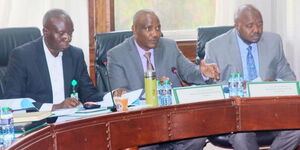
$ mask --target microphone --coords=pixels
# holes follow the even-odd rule
[[[107,65],[108,63],[107,59],[103,59],[102,62],[102,63],[105,67],[105,70],[107,74],[108,88],[108,89],[110,93],[113,105],[111,108],[109,108],[112,112],[116,112],[117,111],[115,101],[114,103],[114,98],[111,87],[110,80],[108,73]]]
[[[181,86],[185,86],[188,84],[186,84],[178,73],[178,71],[176,67],[172,67],[171,69],[172,73],[174,73],[176,75],[180,82]]]

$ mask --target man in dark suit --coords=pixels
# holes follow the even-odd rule
[[[260,12],[252,5],[241,5],[235,15],[235,28],[220,36],[208,42],[205,49],[206,56],[205,57],[205,61],[209,63],[216,63],[221,71],[220,82],[227,82],[231,73],[243,73],[245,81],[250,82],[258,78],[268,81],[269,80],[275,80],[279,79],[288,81],[296,79],[294,72],[291,69],[284,55],[281,38],[276,34],[268,32],[263,32],[263,20]],[[276,137],[272,143],[270,150],[293,150],[300,143],[300,130],[284,130],[280,131],[270,131],[270,134],[276,135]],[[230,134],[229,142],[231,143],[235,150],[257,150],[259,149],[255,132],[239,132]]]
[[[83,103],[87,101],[98,101],[102,100],[102,96],[93,85],[87,71],[87,67],[84,58],[83,53],[81,49],[70,45],[72,39],[73,27],[73,23],[69,15],[61,9],[53,9],[46,13],[43,19],[43,36],[31,42],[25,44],[13,50],[10,59],[7,72],[4,79],[5,89],[5,98],[14,98],[29,97],[36,100],[35,106],[44,110],[54,110],[64,108],[69,108],[77,106],[81,103],[75,98],[70,98],[70,94],[75,90],[78,94],[79,100]],[[71,81],[76,80],[78,84],[75,86],[71,86]]]
[[[183,80],[189,83],[200,84],[205,84],[203,76],[210,77],[218,79],[219,74],[218,69],[215,64],[206,64],[202,63],[202,65],[198,66],[190,62],[179,50],[175,41],[161,37],[161,27],[159,19],[153,11],[147,10],[140,10],[135,15],[133,19],[132,31],[134,35],[119,45],[111,49],[108,53],[108,69],[111,80],[112,88],[123,88],[129,91],[139,89],[144,87],[144,72],[150,69],[151,70],[155,70],[157,78],[163,78],[168,77],[175,87],[181,86],[180,81],[174,73],[172,73],[172,67],[176,67],[178,69],[179,73]],[[139,149],[146,150],[158,149],[165,150],[198,150],[204,147],[206,138],[195,138],[193,139],[189,139],[166,143],[147,146]],[[148,61],[152,64],[149,68]],[[151,56],[145,56],[150,54]]]

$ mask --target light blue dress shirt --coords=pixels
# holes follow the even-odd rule
[[[247,67],[247,56],[248,50],[246,49],[250,46],[244,42],[240,37],[237,32],[237,34],[236,34],[239,47],[242,61],[243,73],[244,79],[245,81],[249,81],[249,79]],[[259,69],[259,65],[258,52],[257,43],[253,43],[249,45],[252,47],[252,53],[255,63],[256,70],[258,78],[259,76],[260,78]]]

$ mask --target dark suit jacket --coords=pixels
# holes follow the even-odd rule
[[[111,85],[113,89],[118,88],[124,88],[128,90],[134,90],[139,89],[144,87],[144,71],[142,66],[142,62],[139,55],[138,51],[134,42],[134,37],[133,37],[127,39],[122,43],[108,51],[107,55],[108,61],[108,70],[111,81]],[[181,86],[179,80],[175,74],[171,70],[172,67],[176,67],[180,76],[182,77],[185,82],[196,84],[205,84],[198,66],[190,62],[181,52],[177,46],[176,42],[172,40],[160,37],[158,46],[154,50],[154,62],[156,73],[157,78],[164,76],[169,77],[173,87],[177,87]]]
[[[51,82],[43,46],[42,37],[30,42],[25,44],[15,49],[11,54],[7,72],[4,79],[5,89],[5,98],[17,98],[28,97],[33,99],[37,101],[36,106],[38,108],[44,103],[53,103]],[[93,85],[87,71],[87,67],[84,58],[82,50],[71,45],[68,49],[63,51],[62,61],[63,63],[64,83],[65,89],[65,98],[69,97],[72,90],[71,82],[73,79],[78,81],[77,90],[79,98],[82,103],[86,101],[98,101],[102,100],[102,95],[99,94],[96,89]]]

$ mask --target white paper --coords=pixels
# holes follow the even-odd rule
[[[200,86],[181,88],[175,88],[173,91],[173,93],[177,92],[176,93],[179,104],[189,103],[196,102],[214,100],[223,99],[225,98],[223,92],[222,86],[220,85],[218,86]]]
[[[271,96],[285,96],[298,95],[297,82],[263,82],[261,83],[249,83],[248,85],[249,97],[254,97]]]
[[[0,99],[0,106],[3,107],[9,107],[14,110],[22,109],[26,109],[22,107],[21,102],[24,100],[26,100],[32,103],[36,101],[30,98],[17,98],[15,99]]]

